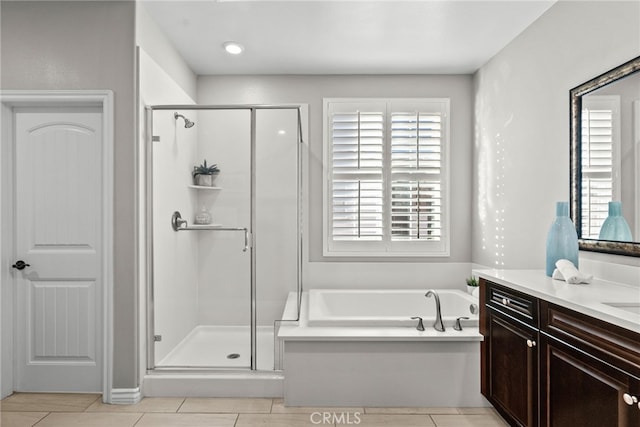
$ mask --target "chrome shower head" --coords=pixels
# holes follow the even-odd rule
[[[176,120],[181,117],[182,118],[184,119],[185,123],[184,127],[186,128],[190,128],[194,126],[195,124],[196,123],[191,121],[183,115],[176,112],[174,114],[174,119]]]

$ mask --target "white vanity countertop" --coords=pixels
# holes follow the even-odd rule
[[[501,270],[489,269],[487,270],[474,270],[474,274],[493,282],[584,314],[636,332],[640,333],[640,309],[629,307],[614,307],[605,303],[610,303],[623,305],[640,305],[640,283],[636,286],[622,284],[595,279],[589,284],[570,284],[547,277],[543,270]]]

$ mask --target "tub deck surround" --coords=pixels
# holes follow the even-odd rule
[[[461,407],[488,406],[488,402],[480,395],[480,335],[476,319],[470,324],[463,323],[463,331],[455,331],[450,323],[444,333],[434,330],[432,319],[424,321],[425,331],[416,330],[417,320],[405,325],[393,317],[409,317],[422,314],[409,311],[403,316],[396,316],[398,308],[390,304],[377,306],[385,291],[340,291],[331,297],[343,292],[345,299],[334,303],[333,308],[316,307],[316,313],[324,311],[331,325],[331,314],[344,318],[349,316],[348,305],[354,303],[353,297],[362,302],[373,295],[369,303],[363,303],[353,310],[358,326],[354,326],[353,319],[347,319],[345,326],[330,326],[309,324],[310,303],[314,304],[313,292],[303,292],[299,322],[281,324],[277,336],[283,344],[284,400],[286,406],[353,406],[396,407],[417,406],[438,407],[457,406]],[[412,291],[421,307],[435,307],[435,301],[424,297],[426,290]],[[394,326],[380,326],[380,317],[368,316],[372,309],[390,317]],[[468,313],[462,312],[458,317],[463,315],[473,317],[469,310],[470,300],[477,304],[478,300],[459,290]],[[386,291],[388,303],[404,292]],[[447,318],[448,303],[441,301],[443,318]],[[288,306],[296,303],[295,298],[289,297]],[[442,296],[449,290],[436,290]],[[365,320],[374,321],[367,327]]]
[[[473,274],[493,282],[522,292],[558,305],[632,331],[640,333],[640,283],[635,286],[595,279],[589,284],[568,284],[562,281],[554,280],[546,276],[544,270],[503,270],[487,269],[474,271]]]
[[[340,341],[481,341],[483,337],[478,330],[478,316],[471,313],[469,308],[470,304],[478,304],[478,299],[462,291],[452,290],[436,290],[441,296],[442,316],[447,331],[441,333],[433,328],[434,316],[429,310],[435,311],[435,301],[424,296],[427,290],[356,290],[311,290],[302,294],[300,318],[298,322],[282,324],[278,331],[278,338],[287,341],[301,340],[306,341],[325,340]],[[399,303],[402,299],[415,297],[417,307],[422,307],[423,312],[408,307],[404,316],[396,315],[402,310],[398,307],[391,308],[387,306],[386,310],[393,310],[392,314],[384,315],[382,306],[378,315],[374,316],[375,305],[385,298],[401,297],[394,302]],[[326,302],[334,297],[338,298],[345,297],[344,301],[336,302],[334,308],[340,311],[331,311],[326,307],[311,307],[312,303]],[[458,297],[459,306],[455,308],[449,304],[449,297],[445,306],[442,296],[448,293]],[[469,320],[461,320],[463,331],[453,330],[455,319],[463,316],[469,317]],[[346,303],[355,296],[359,302],[350,315]],[[417,321],[410,318],[415,316],[423,317],[425,331],[416,330]],[[290,295],[285,312],[295,303],[294,295]],[[315,321],[310,322],[309,315],[313,312],[315,316]],[[455,315],[447,315],[455,310]],[[363,302],[368,299],[368,303]]]
[[[408,327],[415,326],[417,322],[412,317],[422,317],[426,328],[434,323],[436,316],[436,303],[434,298],[425,298],[426,290],[335,290],[313,289],[308,292],[309,303],[308,320],[308,326],[353,326]],[[471,304],[477,304],[478,300],[467,293],[457,290],[437,290],[441,305],[442,319],[445,327],[453,327],[457,318],[462,317],[469,317],[464,320],[465,325],[472,326],[478,326],[478,314],[472,314],[469,308]]]

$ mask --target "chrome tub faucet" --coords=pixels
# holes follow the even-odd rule
[[[433,326],[437,331],[444,332],[445,328],[442,319],[441,310],[441,306],[439,296],[435,290],[428,290],[424,297],[428,297],[432,296],[435,298],[436,308],[436,318]]]

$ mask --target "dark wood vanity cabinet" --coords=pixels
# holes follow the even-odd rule
[[[628,406],[624,400],[625,394],[638,396],[638,381],[628,374],[618,370],[603,362],[571,347],[543,335],[541,345],[541,422],[540,427],[636,427],[640,426],[640,410],[636,405]]]
[[[640,427],[640,353],[640,334],[576,312],[481,279],[480,331],[485,337],[482,346],[482,392],[511,426],[567,427]]]
[[[640,407],[637,402],[640,398],[640,335],[616,326],[541,300],[541,340],[540,353],[541,427],[640,427]]]
[[[482,391],[484,395],[510,424],[516,426],[534,427],[538,425],[538,356],[537,345],[539,338],[537,323],[537,301],[525,295],[497,286],[491,286],[483,290],[481,297],[481,307],[485,307],[481,314],[480,329],[485,338],[482,344]]]
[[[538,343],[538,333],[490,309],[489,315],[488,366],[488,378],[487,397],[505,418],[509,419],[517,425],[532,427],[537,425],[537,400],[538,364],[537,349],[532,345],[528,347],[527,343]]]

